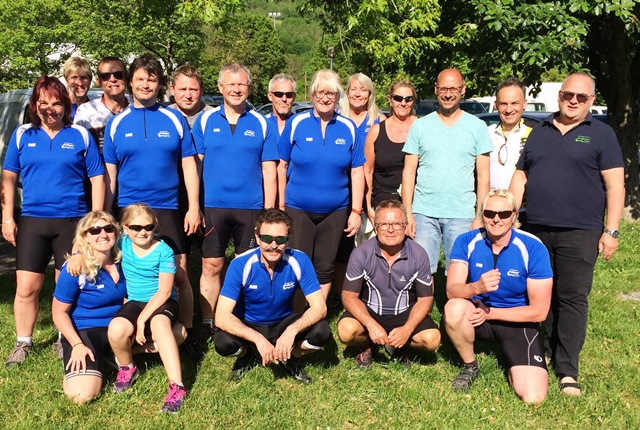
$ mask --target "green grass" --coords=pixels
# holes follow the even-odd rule
[[[40,298],[40,317],[34,337],[36,350],[22,366],[8,370],[0,365],[0,428],[23,429],[101,429],[105,428],[162,429],[389,429],[545,429],[553,428],[586,429],[596,428],[637,429],[640,423],[640,302],[618,300],[617,295],[640,290],[640,224],[625,223],[622,228],[621,248],[611,262],[598,261],[590,303],[590,315],[587,341],[581,357],[581,379],[584,389],[579,399],[560,394],[555,376],[551,375],[548,399],[542,405],[528,406],[519,401],[507,384],[499,352],[492,346],[482,346],[478,358],[483,372],[468,394],[454,393],[449,384],[458,372],[458,358],[446,338],[436,354],[419,354],[411,369],[406,370],[399,364],[385,360],[384,355],[367,371],[355,369],[353,353],[335,342],[308,360],[307,370],[315,381],[309,386],[301,385],[268,368],[255,368],[240,384],[230,383],[228,377],[233,360],[221,358],[211,349],[198,368],[183,360],[184,378],[190,394],[182,410],[177,415],[164,415],[159,412],[167,387],[166,375],[157,360],[141,364],[145,370],[132,390],[119,396],[110,391],[115,375],[107,374],[103,395],[92,403],[78,407],[64,397],[61,389],[62,369],[50,346],[56,335],[49,315],[53,282],[49,276]],[[12,304],[16,278],[11,273],[0,276],[0,358],[5,359],[14,343]],[[435,317],[439,321],[444,300],[444,280],[438,277]],[[330,316],[334,332],[338,314]]]

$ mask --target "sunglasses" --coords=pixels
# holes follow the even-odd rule
[[[288,240],[288,236],[275,236],[259,234],[258,236],[261,241],[267,244],[270,244],[275,241],[277,245],[281,245],[285,244]]]
[[[391,99],[399,103],[403,101],[403,100],[407,103],[409,103],[413,101],[414,100],[414,96],[406,96],[404,97],[400,95],[393,95],[392,94]]]
[[[277,98],[281,98],[284,96],[286,96],[286,98],[291,99],[295,97],[296,93],[294,92],[287,92],[275,91],[270,93],[276,97]]]
[[[111,76],[118,80],[123,80],[124,78],[124,72],[122,71],[117,71],[115,72],[109,72],[99,73],[98,76],[101,81],[106,81],[110,80]]]
[[[155,230],[156,226],[153,224],[148,224],[143,226],[141,225],[128,225],[128,228],[136,232],[140,232],[140,231],[144,230],[148,232]]]
[[[560,94],[563,100],[568,101],[569,101],[573,100],[574,96],[575,96],[578,102],[582,104],[587,102],[589,98],[594,97],[593,95],[589,95],[581,93],[578,93],[566,91],[560,91]]]
[[[489,219],[494,219],[496,215],[498,215],[500,219],[508,219],[515,211],[511,210],[499,211],[488,210],[486,209],[484,210],[483,211],[483,216]]]
[[[116,231],[116,227],[114,225],[108,224],[107,225],[101,226],[95,226],[88,229],[87,230],[88,233],[95,236],[95,235],[99,235],[103,230],[107,233],[113,233]]]

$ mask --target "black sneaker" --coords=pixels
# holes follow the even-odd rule
[[[355,358],[357,366],[362,369],[367,369],[372,365],[373,357],[372,359],[373,354],[372,345],[370,344],[365,347],[361,347],[360,353]]]
[[[408,355],[408,347],[405,346],[401,348],[390,347],[386,347],[387,351],[390,355],[392,359],[400,363],[407,369],[411,368],[411,362]]]
[[[181,351],[186,355],[188,359],[195,363],[198,363],[204,358],[205,354],[198,341],[194,336],[188,336],[184,343],[180,347]]]
[[[242,356],[237,357],[232,370],[230,378],[233,381],[238,382],[242,380],[246,375],[255,365],[255,357],[251,349],[247,349],[246,353]]]
[[[467,391],[471,386],[473,382],[478,376],[480,372],[479,367],[468,365],[464,365],[457,377],[456,377],[452,383],[452,389],[459,391]]]
[[[296,380],[303,383],[308,384],[312,383],[312,378],[307,374],[301,361],[299,358],[294,358],[293,355],[290,359],[285,362],[281,362],[282,367],[286,370],[286,372]]]

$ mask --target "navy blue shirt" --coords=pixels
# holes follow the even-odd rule
[[[602,230],[604,213],[606,205],[606,194],[601,171],[624,166],[622,154],[616,135],[611,127],[595,119],[589,114],[584,121],[563,135],[553,123],[554,114],[550,116],[531,131],[518,162],[516,168],[527,173],[526,196],[527,219],[529,223],[557,227],[593,230]]]

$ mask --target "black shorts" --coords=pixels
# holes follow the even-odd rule
[[[81,374],[73,373],[66,368],[71,357],[72,347],[64,337],[61,340],[63,351],[63,360],[65,371],[65,379],[69,379],[81,375],[92,375],[102,377],[105,361],[105,356],[112,353],[108,340],[106,327],[94,328],[79,331],[78,333],[84,345],[90,349],[93,353],[95,360],[94,362],[88,356],[86,357],[85,372]]]
[[[296,335],[295,341],[298,342],[305,340],[311,345],[319,349],[325,346],[332,336],[330,326],[324,318]],[[246,326],[259,332],[270,342],[275,345],[278,339],[288,327],[300,318],[303,314],[292,314],[278,323],[264,325],[243,321]],[[243,346],[249,346],[253,345],[248,341],[230,334],[219,329],[214,336],[214,343],[216,351],[222,356],[229,356],[234,354]]]
[[[60,269],[65,261],[65,254],[70,254],[77,224],[80,218],[43,218],[23,216],[18,220],[18,227],[16,253],[16,269],[37,273],[44,274],[53,254],[56,269]]]
[[[413,306],[401,313],[396,315],[379,315],[373,311],[368,307],[366,307],[370,315],[388,334],[394,329],[403,326],[407,321]],[[411,338],[422,331],[430,329],[438,329],[437,325],[433,320],[429,314],[425,319],[421,321],[411,335]],[[345,310],[341,316],[340,320],[344,318],[355,318],[350,312]],[[365,334],[367,334],[367,330],[365,327]]]
[[[547,370],[544,354],[543,343],[536,323],[520,323],[500,321],[485,321],[482,325],[475,327],[475,333],[476,339],[489,342],[499,342],[502,350],[506,358],[509,368],[514,366],[523,365],[539,367]]]
[[[150,322],[155,315],[164,315],[168,317],[172,327],[179,319],[179,305],[177,301],[171,298],[166,302],[153,312],[145,324],[145,335],[148,342],[153,340],[150,327]],[[134,301],[127,301],[114,316],[114,318],[119,317],[124,318],[132,324],[134,328],[134,332],[133,336],[136,337],[137,319],[144,308],[147,304],[147,302]]]
[[[205,208],[204,212],[205,222],[205,228],[203,241],[201,251],[203,258],[215,258],[224,257],[230,237],[234,242],[236,256],[256,246],[255,241],[255,223],[262,210],[255,210],[216,208]]]
[[[155,234],[172,248],[175,255],[186,254],[188,253],[188,246],[186,233],[184,231],[184,219],[182,219],[178,210],[162,209],[154,209],[159,221],[159,226]]]

